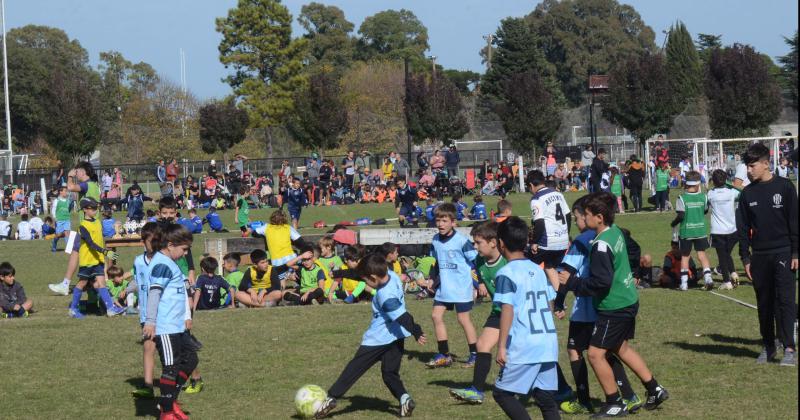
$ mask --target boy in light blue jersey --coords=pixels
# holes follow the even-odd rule
[[[469,314],[473,305],[473,291],[477,286],[473,283],[472,272],[477,253],[469,238],[455,230],[457,209],[453,203],[443,203],[435,209],[437,232],[432,241],[431,254],[437,261],[430,277],[439,277],[438,285],[434,298],[432,315],[439,352],[425,365],[430,368],[447,367],[452,365],[453,359],[449,352],[448,338],[443,316],[446,310],[456,310],[457,320],[464,330],[469,348],[469,357],[465,362],[465,367],[473,367],[477,356],[477,335]]]
[[[582,353],[588,349],[590,340],[597,316],[591,296],[576,296],[571,310],[567,346],[571,369],[577,390],[577,398],[562,402],[559,407],[568,414],[590,413],[594,411],[589,395],[588,368]],[[584,206],[588,196],[584,196],[573,202],[572,213],[581,232],[572,242],[566,254],[557,268],[560,277],[567,278],[574,275],[581,279],[589,276],[589,256],[591,248],[591,241],[596,237],[596,232],[586,227]],[[617,357],[609,353],[608,358],[628,412],[633,413],[641,407],[642,402],[634,392],[627,377],[624,367]],[[561,320],[565,315],[564,303],[567,293],[566,287],[560,287],[554,303],[555,315]]]
[[[192,244],[192,235],[186,228],[178,224],[163,225],[159,247],[160,251],[154,254],[148,269],[150,286],[148,290],[146,317],[143,333],[145,339],[155,338],[156,344],[163,368],[160,380],[161,408],[161,419],[175,419],[188,418],[177,403],[178,393],[198,364],[197,343],[186,328],[187,297],[187,284],[183,273],[175,261],[185,256]]]
[[[558,339],[550,305],[556,295],[545,273],[541,268],[525,257],[524,251],[528,241],[528,225],[518,217],[512,216],[498,225],[499,248],[508,263],[496,273],[494,303],[501,306],[499,347],[496,358],[501,370],[495,384],[494,399],[510,419],[530,419],[524,406],[517,397],[532,394],[545,420],[560,419],[554,395],[558,387],[557,369],[558,351]]]
[[[336,399],[342,397],[359,378],[376,363],[380,360],[383,381],[392,393],[400,402],[400,417],[409,417],[415,408],[415,403],[411,398],[404,386],[399,375],[399,371],[403,355],[405,338],[412,335],[420,345],[425,345],[426,338],[421,328],[406,310],[402,283],[397,275],[389,270],[384,255],[376,253],[369,255],[361,260],[356,268],[357,273],[368,285],[377,291],[372,300],[372,320],[353,359],[349,362],[337,380],[328,391],[328,396],[315,414],[316,419],[325,417],[336,405]]]
[[[160,242],[160,230],[157,223],[149,222],[142,227],[141,236],[145,251],[135,258],[132,271],[133,279],[122,294],[136,293],[138,298],[138,308],[141,326],[144,327],[146,319],[147,299],[150,284],[149,279],[149,267],[154,254],[154,244]],[[154,356],[156,352],[155,340],[147,339],[143,341],[143,371],[144,385],[132,392],[133,396],[139,398],[154,398],[153,384]]]

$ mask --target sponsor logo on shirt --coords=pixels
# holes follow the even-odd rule
[[[773,208],[782,208],[782,196],[779,194],[774,194],[772,198],[773,202],[774,203]]]

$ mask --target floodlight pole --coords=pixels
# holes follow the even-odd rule
[[[2,36],[3,58],[4,82],[5,111],[7,140],[8,148],[8,169],[11,183],[13,183],[14,178],[13,169],[13,153],[11,129],[10,107],[8,81],[7,53],[6,38],[5,13],[5,0],[0,0],[0,11],[2,22]]]

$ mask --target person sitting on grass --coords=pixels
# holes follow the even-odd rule
[[[368,286],[366,282],[360,279],[355,269],[365,254],[365,248],[360,245],[355,245],[346,247],[343,254],[344,264],[338,269],[330,271],[330,276],[341,283],[340,289],[335,292],[338,299],[348,304],[357,302],[361,300],[369,300],[375,293],[374,289]]]
[[[31,299],[26,297],[23,286],[15,280],[15,269],[10,262],[4,262],[0,264],[0,311],[0,317],[5,318],[24,318],[29,316],[33,303]]]
[[[324,302],[325,294],[325,283],[330,277],[317,260],[318,250],[314,250],[312,246],[306,246],[303,250],[301,265],[299,273],[299,284],[297,288],[293,290],[288,290],[283,294],[283,299],[292,303],[302,305],[319,304]]]
[[[228,253],[223,256],[223,272],[225,281],[234,289],[233,295],[230,296],[226,290],[221,290],[221,304],[228,300],[234,300],[236,292],[239,288],[245,272],[239,271],[239,265],[242,261],[238,253]]]
[[[497,211],[494,218],[497,223],[500,223],[512,215],[513,215],[513,208],[512,204],[507,200],[503,199],[498,201],[497,206]]]
[[[662,287],[667,288],[678,288],[680,284],[681,272],[681,253],[678,241],[671,241],[671,248],[664,257],[661,273],[658,280],[658,284]],[[694,260],[690,256],[688,264],[689,269],[688,276],[688,286],[692,288],[697,286],[698,282],[696,266]]]
[[[116,229],[115,227],[116,221],[113,217],[113,212],[110,210],[104,210],[102,213],[103,218],[101,222],[102,226],[102,233],[104,239],[108,239],[113,238],[116,233]]]
[[[220,233],[225,233],[229,231],[224,227],[216,208],[210,207],[208,210],[208,214],[205,216],[204,223],[208,223],[209,227],[213,232]]]
[[[29,222],[29,214],[22,214],[20,217],[21,221],[17,226],[17,236],[16,234],[18,240],[33,240],[33,235],[30,223]]]
[[[111,282],[107,285],[110,293],[111,293],[115,305],[126,310],[126,314],[137,314],[138,312],[135,307],[136,303],[136,295],[133,293],[122,293],[128,288],[129,282],[127,280],[131,275],[125,273],[121,267],[115,265],[107,268],[106,273],[107,277]]]
[[[294,265],[299,258],[295,257],[286,264],[279,266],[270,265],[267,254],[264,250],[256,249],[250,253],[250,258],[253,265],[249,269],[245,271],[238,289],[236,293],[236,300],[248,307],[268,307],[277,306],[281,299],[282,293],[282,289],[281,278],[283,273],[289,271],[290,264]],[[303,254],[307,256],[311,254]]]
[[[319,262],[329,275],[333,271],[340,268],[344,263],[338,255],[335,255],[335,243],[331,235],[325,235],[318,243],[320,250],[320,256],[318,259]],[[325,286],[325,293],[330,303],[341,294],[335,293],[339,291],[341,284],[334,277],[329,277],[330,281]]]
[[[203,221],[197,214],[196,209],[189,209],[188,214],[187,220],[191,223],[187,223],[187,228],[191,226],[190,232],[194,234],[198,234],[202,233],[202,229]]]
[[[474,198],[474,203],[475,203],[470,211],[469,219],[472,220],[484,221],[488,219],[486,207],[481,196],[477,194]]]
[[[207,310],[220,309],[226,307],[235,308],[235,289],[220,276],[215,274],[219,265],[216,259],[210,256],[202,259],[200,265],[203,274],[199,276],[195,285],[195,290],[193,298],[193,310]],[[221,297],[222,291],[227,291],[231,301],[222,302]]]

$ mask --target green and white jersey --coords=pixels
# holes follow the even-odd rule
[[[614,179],[610,187],[610,192],[616,197],[620,197],[622,194],[623,185],[622,184],[622,174],[618,174],[614,176]]]
[[[694,193],[684,192],[676,201],[675,210],[678,212],[684,212],[684,216],[679,228],[679,239],[689,239],[702,238],[707,236],[707,227],[705,218],[705,214],[708,208],[708,201],[706,195],[700,192]]]
[[[594,297],[593,303],[598,311],[612,311],[628,307],[638,302],[638,294],[630,266],[625,238],[621,230],[616,225],[612,225],[598,235],[592,243],[592,252],[590,256],[590,266],[593,258],[610,258],[613,266],[613,278],[611,286],[607,294]]]
[[[493,264],[489,264],[483,257],[479,256],[475,260],[477,275],[478,273],[478,281],[484,284],[489,294],[490,299],[494,302],[495,288],[495,278],[497,273],[502,267],[506,265],[507,261],[502,255]],[[493,315],[499,315],[501,312],[501,308],[497,303],[493,303],[491,313]]]
[[[53,203],[52,214],[54,214],[57,222],[70,221],[71,217],[69,206],[69,199],[65,198],[57,197]]]
[[[658,191],[668,191],[669,174],[669,170],[659,169],[656,172],[656,182],[655,189],[658,193]]]

